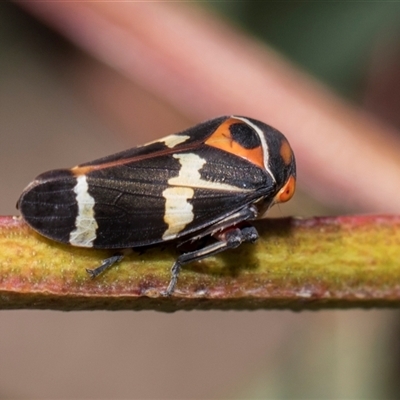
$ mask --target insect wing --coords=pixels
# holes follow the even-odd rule
[[[135,147],[124,151],[89,162],[81,164],[75,168],[80,168],[90,166],[96,166],[103,167],[107,164],[111,164],[118,165],[118,163],[126,163],[140,159],[157,156],[157,154],[168,153],[172,151],[178,151],[183,148],[185,149],[194,148],[198,144],[203,142],[215,131],[222,121],[226,120],[229,117],[221,117],[205,122],[183,131],[176,134],[173,134],[146,144],[142,146]]]
[[[69,170],[54,170],[41,175],[24,191],[19,201],[19,208],[26,221],[41,234],[55,240],[83,247],[118,248],[141,246],[178,238],[206,228],[226,218],[240,209],[261,199],[265,200],[264,205],[273,200],[276,184],[274,177],[268,169],[265,156],[266,147],[263,143],[262,134],[250,126],[253,122],[239,117],[222,117],[204,123],[177,134],[168,136],[145,145],[80,165]]]
[[[94,170],[86,174],[90,196],[96,201],[93,208],[96,222],[98,226],[96,237],[93,242],[93,247],[110,248],[135,247],[177,238],[211,225],[258,198],[267,196],[267,190],[273,186],[269,176],[260,169],[245,160],[201,144],[192,152],[174,152],[100,170]]]

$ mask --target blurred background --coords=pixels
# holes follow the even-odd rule
[[[15,203],[23,188],[39,173],[51,169],[71,166],[141,144],[222,114],[241,114],[263,120],[286,133],[298,159],[299,191],[290,203],[275,208],[270,216],[296,215],[301,216],[399,212],[400,130],[400,4],[392,2],[288,2],[110,3],[104,2],[0,3],[0,145],[1,215],[16,214]],[[118,398],[347,399],[399,399],[399,315],[397,310],[332,310],[317,312],[264,311],[246,312],[193,311],[164,314],[153,312],[97,312],[1,311],[0,316],[0,398]]]

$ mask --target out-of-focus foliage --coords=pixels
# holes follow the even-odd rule
[[[369,2],[365,1],[359,2],[292,1],[286,2],[250,1],[238,2],[210,2],[209,5],[217,9],[220,14],[232,20],[251,33],[257,36],[284,54],[307,71],[325,82],[342,95],[355,99],[359,96],[370,61],[371,53],[380,41],[400,39],[399,21],[400,17],[400,3],[383,1]]]

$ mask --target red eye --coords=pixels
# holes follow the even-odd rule
[[[280,190],[275,197],[275,202],[286,202],[291,199],[295,191],[296,181],[293,175],[291,175],[285,184]]]

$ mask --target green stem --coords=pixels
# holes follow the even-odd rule
[[[68,310],[85,309],[152,309],[162,311],[173,311],[185,309],[262,309],[281,308],[301,310],[334,307],[383,307],[400,305],[400,216],[357,216],[353,217],[327,217],[307,219],[288,218],[257,221],[256,226],[261,236],[256,244],[245,244],[236,249],[186,266],[180,276],[176,290],[170,298],[165,298],[160,294],[167,287],[170,277],[170,268],[178,253],[173,246],[160,246],[142,253],[135,252],[109,271],[92,281],[86,273],[86,268],[93,268],[112,253],[89,249],[81,249],[55,243],[40,236],[31,230],[18,218],[0,216],[0,309],[33,308]]]

